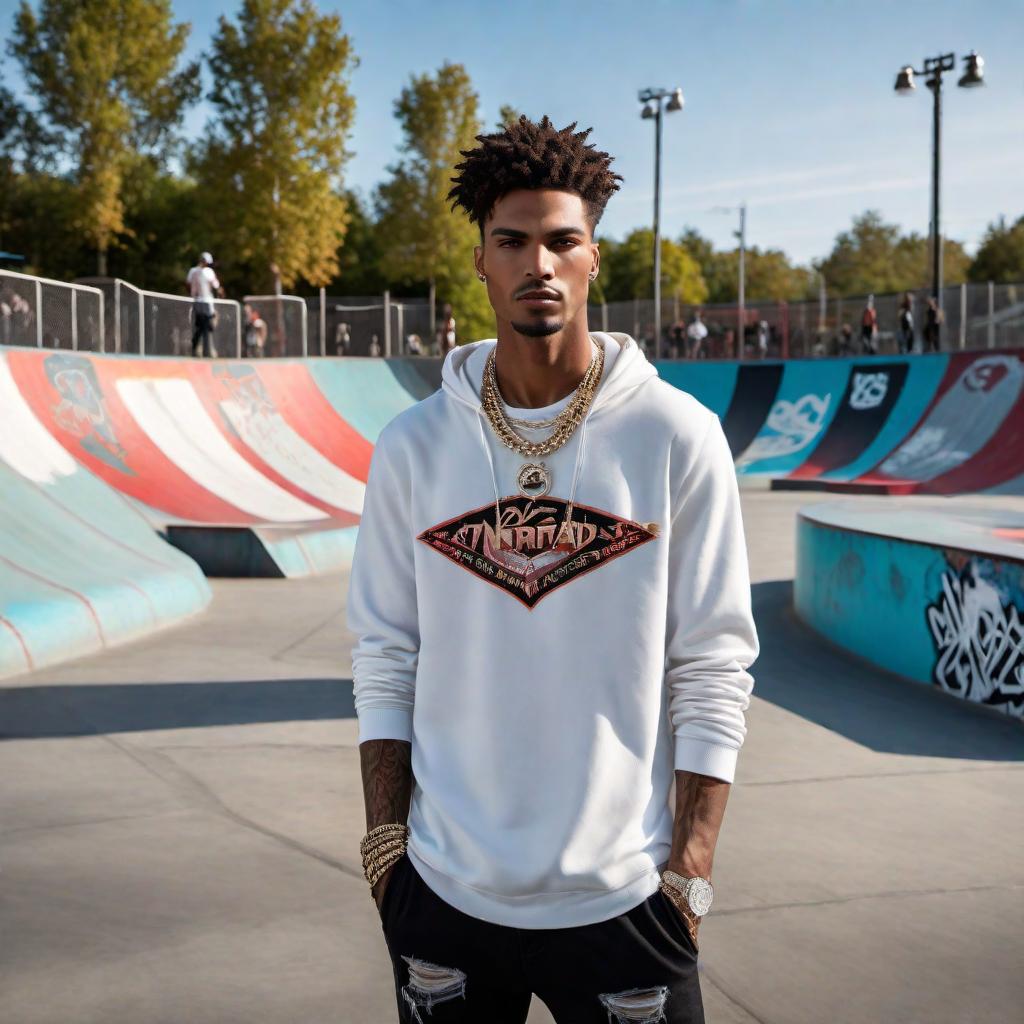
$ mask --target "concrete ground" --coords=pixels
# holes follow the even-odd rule
[[[357,845],[364,827],[342,577],[306,581],[217,581],[212,610],[185,626],[87,660],[0,683],[0,1024],[273,1024],[395,1021],[391,972],[377,915],[361,873]],[[840,1024],[846,1022],[1001,1024],[1020,1019],[1024,974],[1020,969],[1024,892],[1024,733],[1020,725],[921,686],[888,676],[818,640],[794,619],[790,606],[795,510],[815,496],[750,490],[743,493],[762,649],[744,749],[715,860],[716,904],[701,930],[703,991],[709,1024]],[[535,999],[530,1024],[552,1019]]]

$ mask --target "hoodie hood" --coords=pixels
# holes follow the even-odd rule
[[[619,352],[606,378],[601,381],[596,394],[573,440],[577,439],[577,453],[565,516],[567,522],[571,517],[578,483],[582,472],[586,443],[587,426],[591,417],[630,397],[641,385],[658,376],[657,371],[631,337],[623,333],[591,332],[591,338],[608,352],[610,346],[619,345]],[[490,467],[495,505],[496,522],[501,523],[500,493],[494,459],[489,440],[489,426],[482,406],[481,393],[483,370],[489,354],[497,344],[496,339],[487,339],[461,346],[449,352],[442,367],[442,389],[449,397],[475,412],[479,438]]]

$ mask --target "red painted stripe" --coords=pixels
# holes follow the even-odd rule
[[[0,624],[4,625],[13,633],[21,648],[23,654],[25,658],[28,670],[31,671],[35,669],[35,664],[28,647],[22,635],[12,622],[5,617],[0,616]]]

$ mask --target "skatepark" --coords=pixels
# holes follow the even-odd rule
[[[0,778],[4,1021],[388,1021],[394,1016],[393,977],[357,851],[364,824],[345,606],[347,574],[373,442],[388,419],[437,388],[438,360],[201,361],[0,349]],[[716,907],[701,929],[701,970],[709,1022],[1008,1021],[1019,1013],[1019,931],[1024,895],[1019,859],[1022,782],[1022,593],[1024,369],[1011,350],[889,358],[659,365],[660,374],[720,415],[738,467],[761,647],[745,743],[715,864]],[[535,999],[531,1022],[551,1020]]]

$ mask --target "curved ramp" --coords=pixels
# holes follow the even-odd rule
[[[828,503],[801,510],[798,519],[794,602],[798,614],[806,623],[837,644],[886,669],[969,701],[983,704],[1017,718],[1024,718],[1024,513],[964,508],[907,511],[881,500],[876,503]]]

